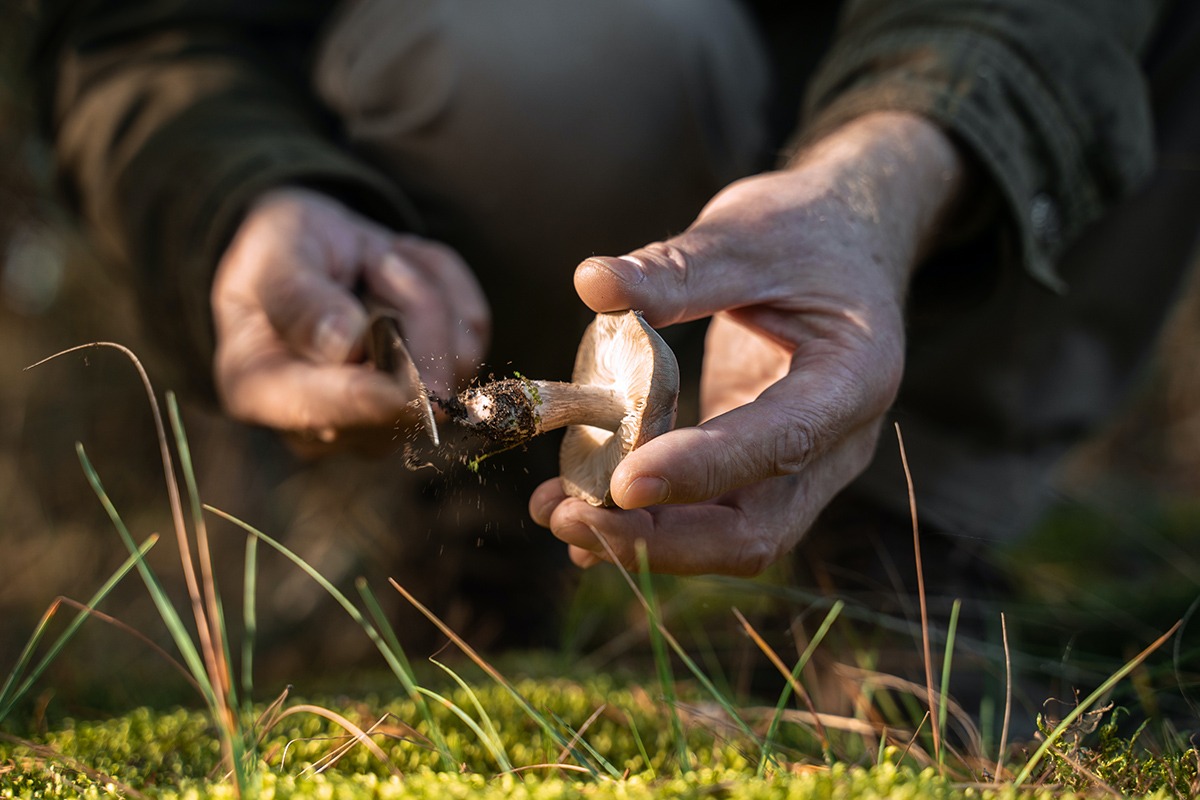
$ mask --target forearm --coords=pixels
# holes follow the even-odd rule
[[[1083,228],[1142,180],[1152,162],[1152,139],[1147,92],[1138,58],[1165,4],[1159,0],[1001,0],[987,4],[962,0],[856,0],[848,3],[836,44],[810,85],[802,141],[819,140],[857,116],[879,110],[908,111],[928,118],[953,135],[979,164],[982,181],[993,188],[1019,241],[1016,251],[1034,276],[1055,286],[1054,261]]]
[[[319,185],[353,196],[379,217],[396,216],[402,203],[391,186],[333,145],[329,121],[308,93],[307,54],[329,4],[301,2],[172,2],[144,0],[137,2],[43,3],[37,58],[47,135],[53,139],[60,177],[108,259],[129,266],[158,339],[188,363],[193,374],[206,374],[212,345],[208,292],[214,267],[249,202],[266,189],[289,182]]]

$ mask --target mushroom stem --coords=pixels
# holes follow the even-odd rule
[[[603,386],[515,378],[496,381],[466,390],[459,397],[465,413],[462,423],[498,441],[514,443],[524,441],[544,432],[571,425],[588,425],[617,431],[626,413],[625,401],[618,392]]]

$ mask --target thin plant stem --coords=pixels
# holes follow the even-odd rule
[[[1172,663],[1177,685],[1181,694],[1194,716],[1200,717],[1200,708],[1186,689],[1190,682],[1184,676],[1181,669],[1182,657],[1182,645],[1184,638],[1183,630],[1186,629],[1200,604],[1200,596],[1197,596],[1181,619],[1181,632],[1174,642]]]
[[[204,664],[209,676],[210,707],[218,726],[223,751],[236,778],[235,790],[239,798],[246,784],[235,734],[236,722],[227,705],[228,671],[218,663],[218,638],[213,635],[213,625],[220,625],[220,620],[210,620],[205,607],[205,597],[197,577],[195,560],[192,554],[181,496],[171,454],[170,443],[154,387],[140,359],[128,348],[118,343],[101,341],[64,349],[25,368],[31,369],[68,354],[94,348],[111,348],[123,354],[134,367],[146,394],[158,445],[171,516],[187,592],[195,622]],[[139,562],[139,568],[145,578],[144,562]],[[190,463],[185,466],[185,472],[190,471]],[[160,614],[164,607],[159,603]],[[109,513],[112,518],[115,508]],[[94,489],[99,480],[93,482]]]
[[[1000,613],[1002,638],[1004,647],[1006,682],[1005,707],[995,773],[995,782],[999,784],[1006,753],[1011,719],[1012,701],[1012,669],[1005,613]]]
[[[149,648],[180,674],[182,678],[198,692],[202,694],[200,686],[184,664],[174,657],[161,646],[137,629],[119,619],[70,598],[60,597],[60,601],[100,621],[126,633],[136,639]]]
[[[486,710],[476,694],[465,680],[448,666],[436,660],[431,658],[431,663],[443,670],[460,688],[467,696],[471,702],[478,716],[480,730],[479,734],[487,747],[493,752],[502,771],[508,771],[512,770],[512,764],[504,749],[502,740],[496,728]]]
[[[460,719],[472,732],[496,762],[502,772],[511,771],[512,767],[499,741],[488,734],[481,725],[460,707],[444,696],[425,687],[418,687],[418,691],[424,696],[435,701]]]
[[[810,641],[793,668],[789,671],[780,657],[758,633],[740,611],[736,608],[732,611],[746,632],[786,681],[764,738],[763,753],[758,769],[759,776],[763,774],[782,713],[792,691],[800,698],[810,713],[827,762],[831,760],[831,752],[829,740],[823,724],[808,692],[798,678],[844,606],[844,602],[839,599],[829,611],[815,635]]]
[[[384,751],[358,726],[342,715],[325,707],[309,704],[298,704],[285,710],[278,716],[277,721],[296,714],[307,713],[322,717],[333,722],[345,730],[385,765],[394,777],[403,779],[403,774],[394,764]]]
[[[158,611],[190,671],[201,686],[206,704],[215,711],[217,703],[210,677],[205,669],[204,662],[178,612],[172,604],[156,574],[143,558],[138,558],[135,564]],[[136,550],[132,536],[108,494],[81,444],[77,444],[76,449],[86,477],[126,547],[132,553]]]
[[[107,787],[109,792],[117,790],[121,793],[140,800],[150,800],[147,795],[107,774],[100,772],[79,760],[60,752],[49,746],[35,742],[0,731],[0,741],[6,741],[24,748],[35,754],[39,758],[65,764],[70,768],[88,776],[100,787]]]
[[[926,711],[906,745],[897,762],[899,765],[908,755],[920,734],[925,722],[929,720],[930,716],[928,711]]]
[[[563,763],[570,754],[572,749],[581,739],[583,735],[607,708],[607,704],[603,704],[595,709],[588,719],[582,724],[578,730],[574,731],[566,747],[562,748],[556,760],[557,763]]]
[[[922,637],[928,706],[935,759],[941,764],[940,748],[940,729],[933,685],[931,652],[927,604],[914,484],[908,462],[900,425],[896,423],[895,428],[903,470],[905,477],[909,502],[921,619]]]
[[[310,771],[314,774],[320,774],[331,768],[355,747],[360,743],[356,737],[349,736],[345,742],[309,765],[304,771]],[[363,729],[363,733],[368,737],[374,734],[387,719],[389,715],[385,714],[369,727]]]
[[[200,579],[205,609],[204,616],[208,624],[208,644],[204,646],[205,657],[214,683],[220,690],[221,710],[228,716],[231,727],[235,727],[230,694],[233,688],[229,668],[224,618],[212,563],[211,552],[188,440],[183,425],[177,400],[173,392],[166,392],[167,410],[191,511],[193,529],[196,540],[196,551],[200,567]],[[218,650],[217,642],[225,644]],[[220,657],[223,651],[226,657]]]
[[[610,777],[617,777],[622,774],[594,747],[581,735],[593,722],[596,716],[596,711],[588,718],[578,730],[577,730],[556,714],[551,714],[554,720],[572,735],[560,752],[557,762],[562,764],[568,754],[572,754],[578,759],[576,748],[582,748],[597,763],[601,765]],[[594,777],[603,777],[597,775],[593,772]]]
[[[645,764],[647,770],[651,771],[651,778],[655,777],[656,772],[642,737],[631,712],[625,709],[625,715],[630,727],[630,730],[634,738],[635,744]]]
[[[410,698],[416,705],[429,730],[429,739],[443,761],[444,766],[451,769],[455,766],[440,728],[432,714],[423,696],[419,693],[414,673],[407,655],[386,615],[364,577],[359,577],[355,582],[356,588],[382,639],[394,657],[402,685]]]

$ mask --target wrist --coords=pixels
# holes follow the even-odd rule
[[[936,248],[960,215],[970,215],[965,207],[971,171],[968,160],[953,139],[934,122],[913,113],[882,111],[858,117],[793,155],[786,168],[811,176],[815,169],[828,176],[830,192],[843,200],[847,210],[875,230],[906,280],[914,265]]]

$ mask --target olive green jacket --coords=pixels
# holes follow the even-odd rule
[[[248,203],[268,187],[287,183],[321,187],[386,224],[420,231],[420,222],[399,186],[352,153],[342,140],[337,121],[314,97],[310,77],[314,48],[336,4],[307,0],[43,0],[34,64],[47,134],[54,142],[63,188],[111,257],[130,266],[164,341],[197,364],[210,363],[212,338],[208,291],[213,268]],[[759,20],[777,70],[777,113],[781,137],[801,141],[872,109],[916,111],[940,122],[973,152],[999,190],[1023,265],[1035,278],[1056,287],[1055,259],[1083,228],[1145,177],[1154,159],[1149,94],[1140,61],[1168,0],[846,0],[832,37],[808,18],[835,20],[836,5],[761,0],[747,3]],[[814,30],[827,40],[825,49],[813,48]]]

